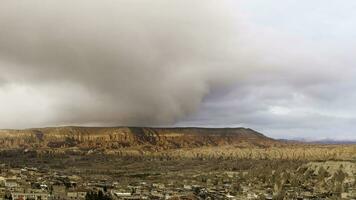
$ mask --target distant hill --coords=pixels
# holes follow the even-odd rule
[[[327,139],[314,139],[298,138],[294,138],[296,139],[286,140],[281,140],[279,141],[289,142],[293,142],[309,144],[320,144],[331,145],[335,144],[336,145],[340,145],[344,144],[345,145],[356,144],[356,140],[345,140]]]
[[[322,140],[318,140],[308,141],[309,143],[322,144],[338,144],[336,145],[345,144],[356,144],[356,140],[338,140],[328,139],[324,139]]]
[[[95,149],[99,148],[108,149],[116,149],[134,147],[143,147],[153,149],[166,149],[189,148],[208,146],[230,145],[249,146],[268,146],[279,142],[251,129],[243,128],[197,128],[193,127],[181,128],[160,128],[138,127],[54,127],[52,128],[45,128],[18,130],[0,130],[0,148],[4,149],[25,148],[33,149],[38,148],[42,149],[47,148],[67,148],[76,147],[86,149]]]

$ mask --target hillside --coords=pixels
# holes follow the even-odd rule
[[[75,147],[89,149],[103,148],[104,149],[118,149],[132,147],[145,147],[157,149],[166,149],[189,148],[208,146],[239,145],[250,146],[267,146],[278,142],[251,129],[241,128],[161,128],[127,127],[56,127],[54,128],[46,128],[19,130],[0,130],[0,145],[2,149],[35,148],[64,148]]]
[[[176,159],[187,158],[210,159],[214,158],[235,159],[261,159],[284,160],[355,160],[356,145],[329,145],[294,142],[275,140],[265,136],[251,129],[241,128],[159,128],[137,127],[55,127],[53,128],[45,128],[18,130],[0,130],[0,157],[8,157],[11,159],[21,156],[50,156],[50,157],[63,155],[67,156],[74,155],[112,155],[120,157],[128,157],[154,159]]]

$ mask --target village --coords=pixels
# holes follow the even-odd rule
[[[353,169],[353,165],[329,163],[322,166],[318,164],[309,164],[292,171],[285,170],[255,169],[239,171],[191,172],[187,173],[181,172],[176,172],[148,175],[139,173],[121,178],[98,178],[98,176],[83,176],[79,173],[75,174],[65,170],[58,170],[30,167],[11,167],[4,164],[0,165],[0,200],[90,200],[103,199],[107,200],[158,199],[227,199],[237,200],[252,199],[280,200],[294,199],[298,200],[321,199],[356,199],[355,169]]]

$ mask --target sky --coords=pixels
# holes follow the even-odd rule
[[[356,79],[356,58],[353,54],[356,44],[356,26],[355,1],[350,0],[325,2],[320,0],[126,0],[79,0],[74,2],[67,0],[37,0],[21,1],[3,0],[0,7],[0,128],[22,128],[73,125],[96,126],[169,126],[246,127],[255,129],[269,136],[277,138],[292,138],[356,140]]]

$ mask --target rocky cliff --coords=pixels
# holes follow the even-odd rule
[[[51,148],[51,149],[76,147],[83,149],[119,149],[133,147],[163,149],[192,148],[196,147],[211,146],[235,145],[244,146],[268,146],[278,142],[251,129],[239,128],[154,128],[132,127],[114,127],[110,128],[98,127],[58,127],[54,128],[48,128],[17,130],[0,130],[0,149],[30,149]]]

